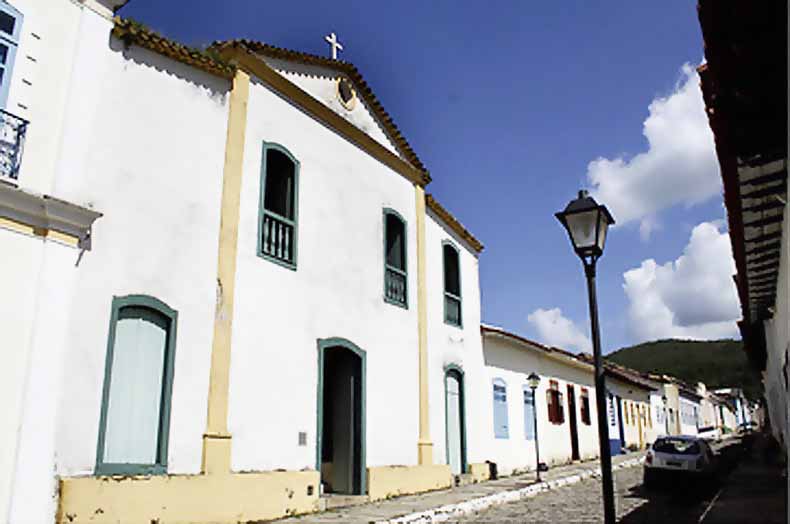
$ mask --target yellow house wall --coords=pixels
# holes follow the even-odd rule
[[[226,475],[98,477],[67,478],[60,481],[61,503],[57,518],[57,523],[146,523],[169,524],[232,523],[273,519],[289,515],[312,512],[318,510],[319,474],[314,471],[298,472],[272,472]]]
[[[368,467],[368,494],[371,501],[384,499],[402,495],[411,494],[447,488],[452,485],[452,473],[449,465],[438,464],[437,465],[397,466]]]

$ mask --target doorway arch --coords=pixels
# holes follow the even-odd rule
[[[316,468],[321,477],[321,482],[328,486],[330,492],[360,495],[366,493],[366,352],[350,341],[339,337],[318,339],[317,423],[316,440]]]
[[[458,475],[466,472],[467,468],[466,447],[466,437],[465,392],[464,373],[462,368],[455,364],[448,364],[444,369],[445,403],[445,436],[447,464],[450,465],[453,474]]]

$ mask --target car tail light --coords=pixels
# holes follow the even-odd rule
[[[646,464],[652,464],[653,460],[653,456],[652,452],[649,451],[646,455],[646,456],[645,460]]]

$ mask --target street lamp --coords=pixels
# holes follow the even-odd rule
[[[574,250],[582,261],[586,274],[594,358],[596,398],[601,465],[605,524],[614,524],[616,519],[609,443],[605,381],[601,353],[595,281],[597,259],[603,254],[608,227],[614,223],[614,219],[605,206],[599,204],[583,190],[578,192],[578,198],[570,202],[564,211],[554,214],[567,231]]]
[[[536,469],[537,482],[541,482],[540,471],[539,446],[538,439],[538,429],[536,412],[537,406],[535,392],[540,382],[540,378],[534,371],[527,377],[527,381],[532,393],[533,409],[533,421],[535,441]]]

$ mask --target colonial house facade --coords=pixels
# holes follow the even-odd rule
[[[450,486],[455,474],[485,469],[477,426],[466,422],[487,412],[471,398],[483,382],[478,257],[483,245],[424,189],[431,177],[358,72],[351,64],[247,41],[217,42],[209,54],[189,49],[111,14],[119,2],[63,2],[51,11],[19,4],[19,56],[37,58],[43,79],[67,67],[54,96],[22,97],[32,75],[13,73],[9,101],[25,100],[29,111],[28,154],[2,184],[0,249],[16,255],[4,258],[5,308],[15,310],[1,319],[5,342],[19,351],[3,352],[3,410],[12,415],[2,428],[1,518],[13,523],[113,521],[237,522],[319,510],[331,493],[376,499]],[[52,134],[58,134],[46,172],[43,161]],[[59,110],[61,127],[46,127]],[[54,50],[72,49],[73,56],[59,56]]]
[[[542,345],[496,327],[484,325],[482,331],[488,403],[493,416],[488,429],[488,460],[496,463],[499,474],[507,474],[534,469],[536,465],[535,442],[537,438],[541,463],[558,464],[598,457],[597,419],[595,403],[594,375],[592,365],[563,350]],[[534,395],[526,379],[533,372],[541,378]]]
[[[637,372],[630,371],[620,366],[606,365],[606,384],[609,395],[609,401],[613,414],[609,417],[610,425],[610,448],[613,453],[643,449],[651,442],[647,436],[652,424],[650,393],[654,390],[652,386],[640,378]]]

